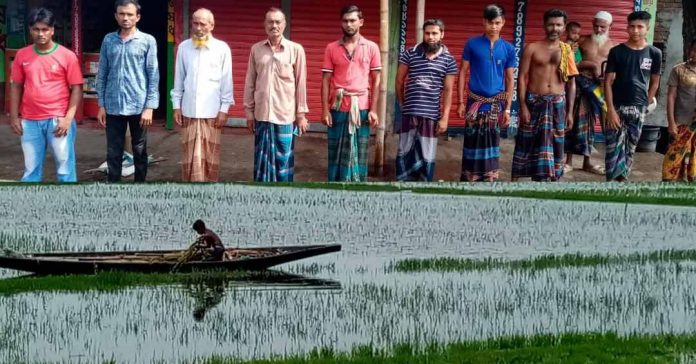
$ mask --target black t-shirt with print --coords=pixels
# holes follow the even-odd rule
[[[662,54],[660,50],[653,46],[649,45],[640,50],[635,50],[623,44],[619,44],[611,49],[608,56],[606,69],[606,73],[616,73],[616,77],[612,86],[614,106],[648,106],[647,96],[651,74],[660,74],[662,59]]]

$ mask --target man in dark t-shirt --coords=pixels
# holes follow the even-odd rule
[[[632,12],[628,17],[628,30],[629,40],[611,49],[607,61],[605,81],[605,89],[608,111],[605,130],[606,136],[606,177],[608,181],[625,181],[629,175],[636,146],[639,140],[647,106],[656,102],[655,97],[659,83],[662,59],[661,51],[655,47],[647,44],[646,35],[649,28],[650,14],[644,11]]]

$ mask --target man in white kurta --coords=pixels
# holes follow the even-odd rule
[[[226,42],[213,38],[214,18],[212,12],[202,8],[193,13],[191,25],[192,38],[184,41],[179,45],[176,60],[174,88],[171,92],[175,122],[183,128],[181,134],[183,147],[182,166],[182,180],[189,182],[217,182],[219,177],[220,143],[221,128],[227,123],[227,114],[230,106],[234,105],[232,79],[232,62],[230,49]]]

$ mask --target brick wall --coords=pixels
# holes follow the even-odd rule
[[[682,0],[658,0],[657,5],[657,16],[655,29],[654,42],[662,44],[666,43],[669,37],[670,27],[673,16],[680,10],[682,9]]]
[[[682,0],[657,0],[657,9],[655,29],[653,41],[653,45],[659,48],[663,53],[663,70],[666,66],[668,57],[667,52],[667,46],[670,35],[670,30],[673,18],[681,12],[683,5]]]

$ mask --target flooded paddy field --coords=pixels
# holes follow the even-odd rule
[[[0,248],[19,252],[60,251],[183,249],[196,237],[189,226],[199,217],[221,236],[227,247],[282,246],[342,243],[342,252],[277,267],[273,271],[292,275],[292,281],[256,281],[229,279],[148,285],[134,284],[111,290],[29,289],[0,292],[0,362],[96,362],[112,360],[119,363],[194,361],[216,355],[243,359],[300,354],[325,347],[343,353],[361,344],[386,349],[405,343],[417,346],[523,335],[604,332],[621,334],[696,334],[696,264],[687,253],[679,259],[643,260],[619,258],[633,254],[694,249],[696,208],[666,205],[481,196],[412,192],[412,185],[384,192],[225,185],[158,185],[13,186],[0,189]],[[475,270],[397,270],[390,268],[402,260],[450,257],[458,259],[516,261],[567,254],[617,256],[606,264],[563,264],[545,269],[520,269],[502,264]],[[565,189],[577,194],[607,193],[606,185],[576,185]],[[644,188],[643,194],[659,197],[689,195],[688,191]],[[610,186],[613,196],[636,194],[634,186]],[[2,278],[14,280],[18,273],[0,270]],[[528,190],[550,186],[526,184]],[[499,188],[492,185],[484,194]]]

